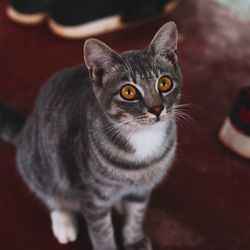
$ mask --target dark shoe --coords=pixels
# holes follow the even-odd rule
[[[6,11],[8,17],[12,20],[18,23],[26,25],[34,25],[42,23],[46,18],[47,17],[47,13],[51,7],[51,6],[55,0],[8,0],[8,5]]]
[[[225,145],[238,154],[246,158],[250,159],[250,87],[242,89],[238,97],[232,106],[230,113],[224,122],[219,134],[220,139]]]
[[[62,0],[56,3],[51,13],[51,17],[49,21],[49,28],[56,34],[68,38],[81,38],[115,30],[120,29],[138,21],[156,16],[162,13],[165,9],[166,5],[168,6],[168,12],[174,9],[180,0],[129,0],[125,1],[121,0]]]
[[[126,1],[122,1],[123,10],[122,15],[122,21],[126,23],[132,22],[136,22],[142,19],[146,19],[154,17],[161,14],[164,10],[165,6],[166,5],[174,1],[170,0],[128,0]]]
[[[121,25],[121,21],[119,2],[118,0],[62,0],[57,2],[52,10],[50,19],[48,23],[52,31],[58,35],[69,38],[80,38],[86,36],[97,34],[109,31],[115,29]]]

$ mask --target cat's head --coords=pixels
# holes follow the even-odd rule
[[[176,26],[173,22],[169,22],[160,28],[147,48],[141,51],[130,51],[119,54],[102,42],[95,39],[89,39],[85,42],[84,49],[84,57],[86,65],[89,70],[93,85],[94,92],[97,99],[104,112],[111,121],[121,123],[127,123],[139,126],[146,126],[157,123],[160,120],[167,120],[169,113],[171,113],[175,104],[179,102],[182,83],[182,77],[178,63],[176,51],[177,51],[178,34]]]

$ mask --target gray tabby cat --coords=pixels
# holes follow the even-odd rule
[[[124,246],[125,250],[147,250],[152,249],[150,240],[143,232],[142,225],[147,205],[152,189],[162,180],[172,163],[175,153],[177,136],[175,119],[173,119],[174,106],[179,102],[182,78],[176,55],[178,35],[176,25],[172,22],[164,25],[157,33],[148,47],[141,51],[130,51],[119,54],[97,39],[90,39],[85,42],[84,49],[84,57],[87,68],[81,66],[63,70],[54,75],[43,88],[39,96],[33,113],[26,119],[16,112],[3,104],[0,105],[0,137],[16,145],[17,149],[17,164],[22,177],[30,188],[46,205],[50,211],[53,233],[60,243],[66,243],[76,240],[77,234],[76,214],[81,213],[85,218],[94,250],[117,250],[111,219],[111,209],[118,201],[122,201],[125,219],[125,223],[123,232]]]

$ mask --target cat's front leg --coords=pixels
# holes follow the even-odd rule
[[[94,250],[117,250],[117,249],[114,238],[114,232],[111,219],[111,210],[107,208],[93,207],[90,206],[89,208],[85,209],[84,216],[87,223],[89,233],[92,244]]]
[[[152,245],[150,239],[146,236],[145,235],[143,231],[143,222],[148,202],[149,198],[149,195],[144,195],[146,196],[140,197],[133,196],[125,198],[123,202],[124,206],[125,218],[125,224],[123,232],[124,244],[126,250],[152,250]]]

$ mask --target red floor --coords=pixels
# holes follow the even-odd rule
[[[221,124],[240,88],[250,83],[250,24],[241,23],[221,9],[207,1],[186,0],[173,14],[164,20],[151,24],[100,36],[99,38],[118,51],[145,48],[158,28],[167,20],[175,20],[182,35],[182,40],[179,46],[179,56],[183,71],[185,82],[182,102],[194,104],[187,111],[196,122],[185,122],[180,126],[178,156],[174,165],[166,179],[155,191],[151,201],[145,225],[146,230],[153,240],[155,250],[250,250],[250,162],[235,155],[221,145],[216,137]],[[26,113],[31,111],[38,91],[45,80],[56,70],[83,62],[82,49],[83,41],[67,41],[56,37],[48,31],[46,25],[35,28],[20,27],[10,22],[4,15],[5,4],[0,2],[0,99]],[[45,209],[28,190],[19,177],[15,165],[15,153],[13,147],[0,142],[0,250],[30,250],[91,249],[84,224],[79,239],[76,243],[66,246],[59,245],[53,237],[51,231],[49,217]]]

